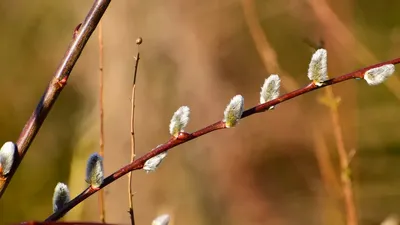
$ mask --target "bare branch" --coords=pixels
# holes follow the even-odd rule
[[[40,128],[57,98],[67,83],[68,78],[87,42],[96,27],[111,1],[112,0],[96,0],[86,17],[81,26],[74,30],[73,38],[60,64],[48,86],[40,100],[35,110],[25,125],[17,141],[18,151],[18,156],[11,171],[4,179],[0,179],[0,198],[1,198],[20,163],[33,141]]]

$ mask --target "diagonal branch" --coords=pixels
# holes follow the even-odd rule
[[[102,184],[99,188],[95,189],[89,187],[80,194],[65,205],[64,207],[47,218],[46,221],[55,221],[61,218],[65,214],[81,202],[93,194],[131,171],[142,169],[146,161],[153,157],[174,147],[209,133],[226,128],[224,121],[219,121],[192,133],[183,133],[176,138],[172,138],[167,142],[138,158],[133,162],[123,167],[106,178],[104,180]],[[306,86],[283,95],[275,99],[256,106],[244,111],[241,118],[244,118],[259,113],[264,112],[271,107],[307,93],[324,87],[336,84],[353,79],[363,79],[364,73],[370,69],[379,67],[388,64],[396,64],[400,63],[400,58],[395,59],[369,66],[358,70],[326,81],[320,86],[316,86],[315,83],[311,83]]]
[[[14,174],[33,141],[40,128],[47,116],[47,115],[63,89],[65,87],[70,74],[87,42],[96,27],[111,1],[112,0],[96,0],[86,17],[81,26],[78,26],[74,33],[74,36],[64,56],[49,85],[40,100],[35,110],[25,125],[17,141],[18,151],[19,158],[16,159],[12,169],[8,175],[2,179],[0,179],[0,198],[1,198]]]

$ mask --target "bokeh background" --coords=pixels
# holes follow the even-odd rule
[[[187,130],[193,131],[221,119],[226,105],[235,94],[243,94],[246,108],[257,105],[261,83],[272,73],[278,73],[282,79],[282,94],[308,84],[306,72],[313,50],[309,43],[319,44],[322,39],[328,51],[330,77],[337,76],[365,66],[400,56],[400,1],[324,0],[196,0],[144,1],[119,0],[112,2],[103,19],[105,70],[105,170],[107,175],[129,162],[130,146],[130,95],[137,36],[143,37],[137,83],[136,127],[137,153],[141,155],[169,139],[168,125],[173,112],[184,104],[191,108],[191,120]],[[153,218],[162,213],[170,213],[173,225],[228,224],[236,225],[345,224],[345,210],[341,194],[339,162],[330,109],[320,102],[331,94],[329,89],[316,91],[278,106],[276,110],[246,118],[236,128],[213,133],[172,149],[156,173],[135,172],[133,188],[136,224],[150,224]],[[53,190],[58,181],[67,183],[74,197],[86,187],[84,180],[86,158],[99,149],[99,57],[97,32],[95,32],[73,70],[68,84],[54,106],[0,203],[0,224],[44,219],[51,214]],[[66,49],[75,27],[83,20],[93,1],[72,0],[0,1],[0,142],[15,140],[38,102]],[[384,84],[372,88],[363,81],[350,81],[333,87],[333,94],[341,99],[338,114],[346,151],[356,153],[350,165],[359,223],[365,225],[379,224],[386,218],[394,218],[400,210],[400,83],[397,73]],[[127,182],[126,176],[106,187],[106,222],[129,225]],[[64,221],[99,221],[98,198],[95,194],[65,216]]]

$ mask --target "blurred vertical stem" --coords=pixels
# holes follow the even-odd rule
[[[282,84],[284,89],[288,91],[294,90],[300,88],[295,79],[287,75],[287,73],[280,68],[277,58],[277,54],[272,46],[269,42],[259,22],[255,6],[254,0],[241,0],[242,7],[246,24],[248,26],[250,34],[254,42],[256,49],[260,56],[265,67],[266,71],[274,71],[274,73],[279,73],[282,80]]]
[[[104,101],[103,97],[104,93],[104,89],[103,86],[104,82],[103,61],[104,63],[103,44],[103,28],[102,21],[100,21],[99,24],[98,36],[99,52],[99,91],[100,119],[100,139],[99,143],[100,145],[100,149],[99,153],[103,158],[104,161]],[[104,190],[100,190],[99,193],[99,201],[100,221],[105,224],[105,209]]]
[[[340,199],[341,190],[341,186],[339,182],[336,178],[336,174],[333,166],[331,160],[328,147],[326,144],[324,139],[318,130],[318,124],[314,122],[312,131],[314,138],[314,148],[320,172],[324,186],[325,193],[320,194],[319,200],[320,198],[321,212],[322,212],[321,217],[322,223],[335,225],[339,224],[343,221],[344,215],[338,206],[338,199]],[[326,195],[327,192],[328,198]]]
[[[265,34],[259,22],[257,14],[254,0],[241,0],[245,21],[249,29],[250,34],[254,42],[256,49],[258,52],[267,71],[275,71],[272,73],[279,73],[282,79],[283,87],[287,92],[297,89],[301,86],[294,80],[288,73],[281,69],[278,62],[276,53]],[[325,187],[333,187],[325,190],[331,196],[336,196],[337,185],[338,183],[334,174],[326,173],[323,171],[335,171],[330,161],[330,158],[326,148],[319,148],[319,146],[315,145],[315,152],[322,178],[325,184]],[[312,126],[313,135],[312,137],[314,143],[319,143],[322,138],[316,126]]]
[[[349,162],[350,164],[349,155],[345,148],[343,137],[342,130],[339,119],[338,109],[340,98],[335,97],[333,91],[332,87],[325,87],[325,96],[318,100],[323,104],[326,105],[330,110],[331,119],[333,128],[334,135],[337,147],[337,150],[339,157],[341,172],[341,177],[343,197],[346,210],[346,225],[358,225],[358,220],[356,208],[354,200],[354,195],[352,187],[351,172]]]
[[[130,124],[131,136],[131,153],[130,162],[131,164],[134,160],[136,156],[135,147],[135,134],[134,130],[135,120],[135,95],[136,83],[137,71],[140,59],[139,46],[142,42],[142,38],[139,37],[136,41],[137,47],[138,47],[137,54],[135,58],[135,64],[134,71],[132,88],[131,93],[131,120]],[[129,212],[131,221],[131,225],[134,225],[135,223],[134,213],[133,209],[133,205],[132,178],[132,173],[131,171],[128,175],[128,188]]]
[[[337,146],[337,150],[339,157],[341,172],[341,176],[342,190],[346,212],[346,221],[347,225],[358,225],[358,218],[356,209],[352,183],[349,165],[349,154],[346,152],[343,140],[342,130],[340,125],[338,111],[338,100],[334,96],[332,87],[328,87],[325,91],[326,95],[324,99],[325,104],[330,108],[333,130]],[[357,49],[357,54],[353,55],[356,59],[364,63],[370,60],[376,60],[375,57],[368,49],[358,42],[356,38],[349,29],[345,23],[343,23],[331,8],[326,0],[307,0],[316,17],[324,28],[327,35],[339,42],[345,49],[351,45],[351,49]],[[394,95],[398,98],[400,97],[400,93],[397,87],[400,85],[397,77],[393,76],[390,82],[386,82],[384,83]]]
[[[257,50],[267,71],[273,71],[280,74],[283,82],[283,88],[289,92],[300,87],[295,80],[287,73],[281,69],[278,62],[276,53],[265,34],[259,22],[257,14],[254,0],[241,0],[245,21],[249,29],[250,34],[255,44]],[[313,133],[312,138],[315,145],[315,153],[322,179],[324,183],[325,189],[329,196],[335,197],[338,189],[338,182],[334,173],[334,169],[330,161],[330,157],[327,148],[321,148],[320,141],[322,138],[316,126],[312,126],[312,131]],[[335,201],[329,201],[329,208],[334,209],[336,206],[332,203]]]
[[[33,141],[56,100],[63,89],[66,85],[70,74],[81,54],[86,44],[109,5],[112,0],[95,0],[85,19],[77,28],[74,32],[73,38],[62,59],[60,64],[50,82],[50,83],[41,98],[36,108],[26,123],[17,141],[18,151],[18,156],[15,161],[12,169],[5,179],[0,179],[0,198],[1,198],[14,174]]]

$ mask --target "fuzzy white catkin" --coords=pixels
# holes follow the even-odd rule
[[[388,64],[375,68],[373,68],[369,70],[364,73],[364,78],[369,85],[377,85],[383,82],[390,76],[395,72],[395,66],[392,64]]]
[[[272,74],[266,79],[261,89],[260,96],[260,103],[263,104],[269,101],[276,99],[279,95],[280,83],[280,79],[278,75],[274,74]],[[270,107],[273,108],[273,107],[274,106]]]
[[[242,115],[244,108],[244,99],[241,95],[237,95],[233,97],[230,102],[227,106],[224,112],[224,117],[223,122],[225,122],[225,125],[227,128],[234,127],[240,119]]]
[[[53,213],[57,212],[60,209],[67,203],[70,201],[70,196],[68,186],[63,183],[58,183],[55,188],[54,190],[53,199]]]
[[[87,162],[86,173],[86,182],[92,186],[92,187],[96,188],[100,187],[103,182],[104,178],[103,160],[101,156],[97,153],[93,153],[89,158]]]
[[[308,78],[314,82],[316,86],[321,86],[324,81],[328,80],[327,69],[327,51],[324,49],[318,49],[313,55],[309,65],[308,72]]]
[[[170,221],[170,216],[168,214],[164,214],[162,215],[161,215],[157,217],[153,220],[152,225],[168,225]]]
[[[167,155],[167,151],[165,151],[151,158],[146,161],[143,167],[143,171],[144,169],[147,173],[150,172],[155,171],[159,166],[163,160]]]
[[[171,119],[169,127],[170,134],[176,137],[178,136],[180,132],[183,132],[189,121],[190,110],[188,106],[182,106],[175,112]]]
[[[7,175],[10,171],[14,162],[14,158],[17,152],[17,147],[15,143],[8,141],[10,142],[7,142],[1,147],[0,152],[0,164],[3,176]]]

